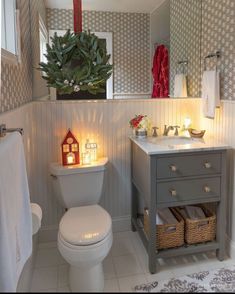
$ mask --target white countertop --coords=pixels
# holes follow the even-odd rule
[[[225,143],[218,140],[212,137],[206,137],[201,139],[197,139],[188,137],[177,136],[179,137],[173,136],[165,137],[161,136],[157,137],[137,138],[131,135],[130,139],[138,145],[146,154],[151,155],[163,154],[172,153],[193,152],[200,151],[225,150],[231,147]],[[182,138],[182,144],[180,143]]]

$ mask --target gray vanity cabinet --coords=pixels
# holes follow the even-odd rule
[[[131,161],[132,183],[132,229],[138,231],[145,246],[148,253],[149,261],[149,271],[156,274],[156,258],[165,257],[170,257],[201,252],[211,250],[216,250],[218,259],[222,261],[224,259],[225,247],[225,224],[226,214],[225,210],[226,190],[226,149],[205,151],[166,153],[168,154],[157,154],[149,155],[140,148],[135,142],[131,141]],[[216,239],[215,241],[193,245],[185,245],[181,247],[156,251],[156,208],[173,207],[192,204],[200,204],[202,203],[216,203],[217,226]],[[139,211],[138,206],[138,200],[141,196],[144,200],[144,205],[149,209],[150,231],[149,237],[147,237],[143,229],[143,224],[142,215]]]

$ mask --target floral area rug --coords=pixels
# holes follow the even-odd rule
[[[199,272],[191,275],[188,275],[177,278],[173,278],[169,280],[157,281],[147,284],[140,285],[135,287],[134,290],[136,292],[169,293],[194,293],[213,292],[217,293],[226,292],[235,293],[235,266],[231,266],[224,268],[215,270]]]

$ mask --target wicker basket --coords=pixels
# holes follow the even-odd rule
[[[193,244],[206,242],[215,240],[216,234],[216,217],[215,213],[214,213],[204,206],[202,205],[196,205],[202,208],[207,218],[198,220],[193,220],[186,218],[186,219],[182,216],[184,218],[185,222],[185,242],[188,244]],[[175,208],[178,212],[180,214],[179,208]]]
[[[177,247],[184,245],[184,221],[180,214],[173,208],[170,208],[170,209],[179,222],[176,224],[170,224],[156,225],[156,250]],[[144,212],[144,230],[148,237],[149,235],[149,214],[147,209],[145,209]]]

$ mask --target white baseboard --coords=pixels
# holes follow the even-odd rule
[[[49,226],[47,227],[42,227],[39,232],[39,243],[57,242],[55,241],[57,241],[58,227],[59,226]],[[130,231],[131,229],[131,216],[122,216],[124,217],[120,217],[114,218],[112,219],[113,233],[126,231]]]
[[[226,250],[228,255],[231,259],[235,259],[235,242],[228,237],[228,235],[226,235]]]
[[[58,226],[54,225],[56,226],[52,226],[42,227],[39,232],[39,243],[40,243],[56,242],[57,241],[58,227]]]
[[[119,232],[126,231],[130,231],[131,229],[131,216],[122,216],[124,217],[120,217],[114,218],[112,219],[113,231],[114,233]]]

